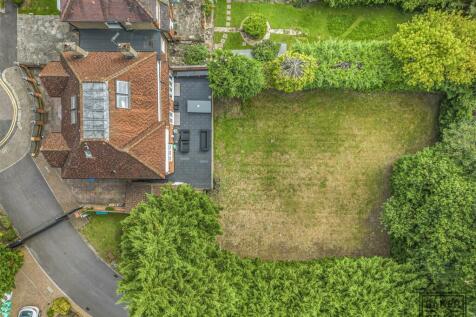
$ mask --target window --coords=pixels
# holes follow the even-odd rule
[[[71,116],[71,124],[76,124],[77,122],[77,96],[75,95],[73,96],[71,96],[70,112]]]
[[[116,83],[116,108],[126,109],[130,108],[130,99],[129,86],[129,82],[125,81],[121,81],[117,80]]]
[[[210,142],[209,131],[207,130],[201,130],[200,133],[200,151],[205,152],[209,151],[210,146]]]
[[[161,52],[165,54],[166,52],[166,42],[163,37],[162,35],[160,36],[161,40]]]
[[[110,29],[123,29],[120,23],[114,22],[105,22],[106,26]]]
[[[169,112],[169,120],[170,124],[174,125],[174,112]]]

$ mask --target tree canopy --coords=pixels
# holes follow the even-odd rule
[[[15,276],[18,271],[21,267],[23,263],[23,257],[18,251],[14,251],[8,248],[4,245],[0,243],[0,295],[10,291],[14,288],[15,284]]]
[[[392,241],[392,253],[397,260],[413,264],[427,274],[436,290],[451,289],[459,293],[473,292],[476,287],[476,230],[474,230],[476,223],[476,183],[465,177],[461,169],[454,161],[436,148],[424,150],[416,155],[403,157],[395,164],[391,182],[392,186],[392,195],[385,205],[383,215],[383,221],[388,231]]]
[[[399,31],[392,37],[390,47],[391,51],[403,63],[403,72],[407,76],[409,84],[429,90],[438,89],[445,83],[456,85],[469,84],[476,79],[476,21],[467,18],[453,12],[452,13],[430,10],[426,13],[414,16],[410,22],[399,25]]]
[[[424,280],[414,272],[411,265],[397,263],[391,259],[378,257],[327,259],[304,262],[267,262],[256,259],[244,259],[220,249],[215,237],[222,232],[217,218],[219,210],[206,194],[194,190],[186,184],[175,189],[166,186],[161,192],[161,196],[148,196],[147,201],[138,205],[124,221],[121,245],[121,261],[119,269],[123,277],[118,290],[123,294],[122,301],[126,302],[131,316],[273,316],[282,315],[372,316],[384,314],[391,316],[414,315],[419,309],[415,292],[426,285]]]
[[[303,90],[307,84],[308,85],[314,81],[317,65],[316,59],[313,57],[295,52],[289,52],[280,56],[270,63],[270,73],[272,84],[276,89],[281,90],[288,93]]]
[[[229,97],[238,98],[245,100],[257,95],[265,86],[265,79],[259,61],[242,56],[233,55],[230,51],[216,50],[212,55],[212,57],[208,64],[209,68],[209,78],[210,84],[215,96],[222,97]]]

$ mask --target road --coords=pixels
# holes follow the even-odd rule
[[[10,0],[6,0],[5,13],[0,13],[0,71],[5,69],[13,65],[17,58],[16,54],[17,38],[17,22],[16,7]]]
[[[116,294],[116,287],[117,279],[111,269],[98,258],[84,242],[69,222],[64,222],[30,240],[27,245],[41,266],[57,285],[75,302],[94,317],[115,317],[128,316],[126,310],[116,303],[119,298]],[[0,173],[0,201],[10,217],[15,228],[22,234],[28,232],[51,219],[63,214],[62,210],[32,159],[30,155],[27,155],[11,167]]]

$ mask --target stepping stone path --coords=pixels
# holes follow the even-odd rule
[[[225,27],[215,27],[213,32],[223,33],[222,37],[219,43],[213,45],[215,49],[222,49],[228,37],[228,33],[237,33],[241,30],[237,27],[231,27],[231,18],[232,0],[226,0],[226,20]],[[298,36],[303,34],[301,31],[292,29],[274,29],[270,28],[266,38],[265,39],[269,38],[270,34],[280,34],[294,36]]]

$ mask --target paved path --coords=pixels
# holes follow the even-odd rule
[[[116,304],[118,297],[116,293],[116,287],[117,279],[111,269],[98,258],[84,242],[69,222],[64,222],[32,239],[27,245],[41,266],[57,285],[75,302],[94,317],[119,317],[128,315],[124,308]],[[63,214],[63,212],[37,168],[30,155],[26,155],[22,160],[0,174],[0,201],[10,217],[14,226],[21,234],[30,231],[46,221]]]
[[[17,33],[17,20],[16,7],[10,0],[6,0],[5,13],[0,13],[0,71],[14,65],[12,64],[16,61],[16,57]]]

